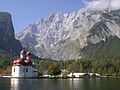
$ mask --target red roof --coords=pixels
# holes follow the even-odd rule
[[[17,59],[13,61],[13,65],[21,65],[28,66],[32,66],[33,65],[31,61],[29,60]]]

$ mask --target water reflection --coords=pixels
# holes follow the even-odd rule
[[[32,79],[21,79],[15,78],[11,78],[11,90],[34,90],[32,86],[33,84]]]
[[[120,90],[120,84],[119,86],[120,79],[108,78],[85,78],[65,79],[18,79],[13,78],[11,79],[1,79],[0,82],[0,90],[8,90],[9,87],[11,88],[10,90],[116,90]],[[11,81],[11,84],[8,83],[10,83],[9,80]]]
[[[100,78],[73,78],[75,79],[70,79],[69,82],[69,84],[68,84],[70,88],[68,89],[71,90],[99,90],[100,84]]]
[[[70,79],[69,82],[70,90],[79,90],[77,89],[83,90],[83,79],[79,78],[73,78],[75,79]]]

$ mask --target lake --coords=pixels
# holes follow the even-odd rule
[[[78,78],[72,79],[19,79],[11,78],[13,79],[7,78],[0,78],[0,90],[120,90],[120,79],[116,78],[90,78],[85,79],[81,78],[77,79]]]

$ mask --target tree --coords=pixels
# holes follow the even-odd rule
[[[61,71],[58,65],[56,64],[50,64],[48,68],[48,74],[52,76],[52,75],[56,76],[61,74]]]

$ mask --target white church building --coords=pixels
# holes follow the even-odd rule
[[[28,78],[29,77],[30,78],[39,76],[38,75],[38,73],[36,69],[35,69],[33,64],[30,59],[30,52],[29,51],[25,52],[23,49],[20,53],[20,58],[13,61],[12,70],[12,74],[11,72],[12,77],[23,78]]]

